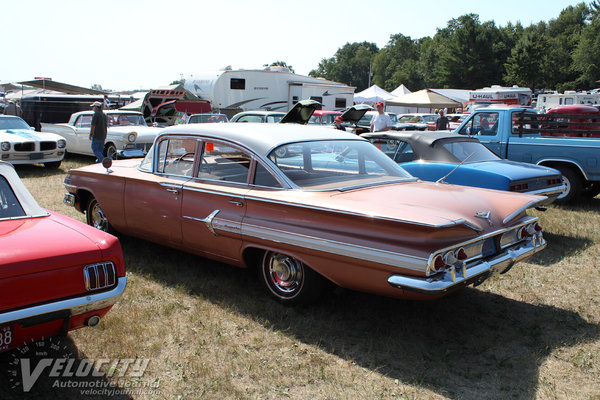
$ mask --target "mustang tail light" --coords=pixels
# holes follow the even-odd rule
[[[112,262],[108,262],[104,263],[99,263],[85,266],[83,271],[85,286],[87,290],[97,290],[113,286],[116,282],[116,275],[115,268]]]

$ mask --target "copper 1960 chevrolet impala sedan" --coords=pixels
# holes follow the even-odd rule
[[[395,297],[414,298],[435,298],[471,283],[479,284],[493,274],[505,272],[516,262],[532,255],[547,246],[536,218],[527,215],[526,210],[536,205],[546,197],[418,181],[366,140],[352,134],[321,127],[274,124],[202,124],[171,127],[160,133],[145,160],[116,160],[108,170],[98,164],[71,170],[65,179],[65,202],[86,213],[88,223],[101,229],[117,231],[242,267],[257,267],[268,291],[283,303],[290,304],[315,300],[329,281],[345,288]]]

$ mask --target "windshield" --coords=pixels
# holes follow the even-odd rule
[[[268,158],[295,184],[303,189],[324,190],[343,190],[385,183],[401,181],[414,178],[375,147],[366,141],[344,140],[325,140],[317,141],[287,144],[279,147],[272,151]]]
[[[490,161],[501,160],[494,153],[489,150],[482,144],[478,142],[456,141],[451,142],[446,142],[441,144],[441,147],[454,156],[457,160],[457,162],[461,162],[465,161],[466,163],[486,161]]]
[[[21,118],[15,117],[12,117],[8,118],[0,118],[0,130],[17,129],[31,129],[29,125],[23,120]]]
[[[227,116],[223,114],[201,114],[199,115],[192,115],[189,119],[188,123],[211,123],[224,122],[228,122]]]
[[[138,114],[124,114],[121,113],[117,114],[108,114],[109,126],[147,126],[147,125],[142,115]]]
[[[366,126],[370,124],[373,117],[373,116],[369,114],[366,114],[359,120],[358,125]]]

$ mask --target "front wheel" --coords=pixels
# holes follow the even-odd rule
[[[95,228],[105,232],[112,233],[113,230],[104,213],[96,199],[92,199],[89,204],[87,208],[86,217],[87,224]]]
[[[114,144],[110,143],[105,146],[105,157],[115,160],[117,157],[117,150]]]
[[[326,281],[325,279],[300,261],[290,256],[279,253],[268,251],[263,256],[261,268],[261,277],[270,294],[283,304],[289,305],[310,303],[318,299],[323,292],[325,287]]]

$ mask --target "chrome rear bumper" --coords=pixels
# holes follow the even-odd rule
[[[74,316],[88,312],[102,309],[115,304],[125,290],[127,279],[126,277],[119,277],[117,284],[113,289],[104,292],[96,293],[74,298],[52,302],[8,312],[0,313],[0,325],[17,322],[26,319],[64,311],[70,312],[70,316]]]
[[[512,267],[514,263],[529,257],[545,248],[547,244],[541,235],[534,235],[530,240],[524,243],[520,243],[505,249],[493,258],[484,261],[480,260],[469,266],[463,264],[460,268],[452,267],[446,271],[436,275],[424,278],[400,275],[393,275],[388,278],[388,283],[397,288],[428,295],[437,295],[442,294],[454,289],[474,283],[478,285],[494,274],[507,272]]]

